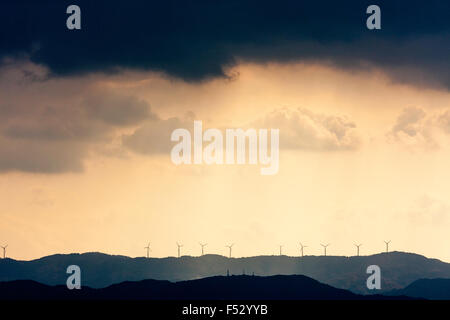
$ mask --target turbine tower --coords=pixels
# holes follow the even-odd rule
[[[147,250],[147,258],[149,258],[150,245],[150,241],[148,244],[149,245],[143,248]]]
[[[360,248],[361,245],[362,247],[362,244],[353,244],[356,246],[357,250],[357,256],[359,256]]]
[[[201,247],[201,254],[203,257],[204,253],[204,247],[207,246],[207,243],[199,243],[199,244]]]
[[[234,243],[230,245],[227,245],[225,246],[229,248],[229,258],[231,258],[232,248],[234,245]]]
[[[7,258],[6,257],[6,248],[9,246],[7,245],[3,246],[0,247],[3,249],[3,259]]]
[[[386,253],[390,252],[389,251],[389,243],[392,241],[390,240],[388,241],[384,241],[386,245]]]
[[[309,247],[305,245],[304,246],[301,242],[300,244],[301,250],[301,255],[303,258],[304,254],[304,248]]]
[[[322,244],[321,245],[324,249],[324,256],[328,255],[326,253],[327,247],[331,244],[325,244],[327,245]]]
[[[182,246],[183,248],[183,245],[178,243],[177,241],[178,253],[178,258],[180,258],[181,248]]]
[[[279,254],[281,257],[282,253],[282,249],[283,245],[279,245]]]

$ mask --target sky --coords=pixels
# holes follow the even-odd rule
[[[327,2],[283,1],[275,5],[270,1],[184,2],[137,2],[133,4],[79,1],[82,14],[82,30],[70,31],[65,28],[65,8],[70,4],[63,1],[10,1],[0,15],[0,239],[2,245],[8,243],[8,257],[29,260],[51,254],[94,251],[131,256],[144,256],[149,241],[152,257],[176,256],[176,242],[183,243],[182,254],[200,255],[200,242],[207,242],[206,253],[228,254],[227,244],[234,243],[233,257],[278,254],[281,244],[285,255],[300,255],[299,241],[306,245],[305,254],[320,255],[323,251],[320,243],[330,243],[328,255],[355,255],[354,243],[362,243],[361,255],[379,253],[385,249],[384,240],[391,240],[390,250],[413,252],[450,262],[448,235],[450,224],[450,172],[448,165],[450,158],[450,24],[445,14],[450,6],[442,1],[431,1],[425,6],[418,1],[378,1],[382,12],[382,30],[368,31],[365,25],[367,4],[363,1]],[[280,128],[280,161],[278,174],[264,177],[256,165],[175,165],[170,159],[170,133],[177,128],[192,129],[194,120],[201,120],[205,128]]]

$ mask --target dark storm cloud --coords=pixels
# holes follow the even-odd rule
[[[84,167],[84,160],[93,153],[100,153],[106,156],[124,157],[123,153],[116,149],[113,143],[117,130],[138,125],[142,122],[156,117],[146,102],[134,96],[121,93],[111,89],[99,88],[91,83],[95,80],[64,78],[56,80],[51,78],[46,81],[27,81],[29,71],[41,76],[35,66],[18,66],[11,68],[0,68],[0,173],[14,171],[41,173],[81,172]]]
[[[181,78],[187,81],[198,81],[214,77],[226,77],[226,68],[232,66],[239,60],[261,62],[275,61],[282,62],[309,60],[326,61],[343,68],[355,68],[371,66],[380,67],[389,72],[397,80],[426,85],[442,85],[450,89],[449,57],[450,49],[450,2],[439,0],[420,1],[416,0],[338,1],[265,0],[251,1],[234,0],[220,1],[201,0],[197,1],[62,1],[9,1],[0,9],[0,57],[14,56],[29,57],[34,62],[48,66],[54,75],[70,75],[91,72],[114,72],[121,68],[161,71],[170,76]],[[365,27],[367,6],[376,3],[382,8],[382,30],[370,31]],[[66,29],[66,7],[71,4],[80,5],[82,12],[82,30],[70,31]]]

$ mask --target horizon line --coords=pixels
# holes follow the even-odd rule
[[[421,256],[426,258],[440,261],[446,263],[450,263],[446,261],[436,258],[429,257],[424,255],[413,252],[399,251],[381,252],[365,255],[352,255],[348,256],[344,255],[326,255],[326,256],[322,254],[318,255],[291,256],[291,255],[268,254],[249,256],[234,257],[230,257],[225,255],[214,253],[208,253],[201,255],[181,255],[180,257],[174,256],[153,257],[139,256],[130,256],[119,254],[114,254],[106,253],[98,251],[87,251],[85,252],[57,253],[42,256],[38,258],[26,260],[15,259],[11,257],[2,258],[0,261],[7,259],[17,261],[28,262],[42,259],[53,256],[60,255],[64,256],[73,255],[99,254],[103,255],[121,257],[125,257],[131,259],[179,259],[184,257],[193,258],[202,258],[206,256],[218,256],[222,257],[226,259],[244,259],[262,257],[274,257],[297,258],[299,259],[309,257],[314,257],[331,258],[335,257],[344,258],[358,258],[369,257],[377,255],[386,255],[398,253],[407,254],[411,254]]]

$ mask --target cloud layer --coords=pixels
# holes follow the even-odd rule
[[[326,151],[347,150],[353,150],[358,148],[361,142],[355,131],[356,124],[343,117],[331,115],[318,114],[303,108],[293,109],[284,108],[272,111],[254,124],[259,128],[280,128],[280,144],[281,148],[296,150]]]
[[[14,66],[10,68],[3,68],[0,73],[0,88],[2,88],[2,99],[0,103],[0,172],[15,171],[50,173],[77,172],[82,171],[84,159],[88,156],[93,146],[97,145],[101,148],[105,148],[115,137],[117,130],[137,126],[142,122],[155,117],[147,103],[133,96],[97,87],[89,81],[69,80],[61,81],[55,80],[37,81],[29,79],[28,75],[33,74],[35,78],[47,77],[43,70],[36,70],[34,66]]]
[[[343,117],[331,115],[316,114],[306,109],[295,109],[281,108],[264,115],[259,119],[251,122],[247,125],[241,126],[244,130],[249,128],[260,129],[280,129],[280,148],[288,150],[326,151],[349,150],[355,150],[360,146],[361,140],[357,135],[355,129],[357,125]],[[164,154],[168,155],[174,144],[170,141],[171,133],[178,128],[184,128],[190,131],[192,136],[193,128],[193,121],[182,118],[178,118],[174,117],[166,120],[160,119],[153,119],[145,123],[133,133],[122,137],[123,145],[135,152],[147,155]],[[206,123],[203,131],[208,128]],[[221,128],[222,131],[225,135],[225,129]]]
[[[395,142],[399,142],[404,145],[414,148],[418,147],[426,149],[436,149],[440,147],[439,142],[439,135],[449,136],[450,132],[450,111],[447,109],[431,112],[427,112],[421,108],[417,107],[409,107],[403,109],[399,116],[398,116],[394,125],[387,135],[388,141]]]
[[[4,3],[0,12],[0,57],[29,57],[33,62],[47,66],[54,75],[70,75],[93,72],[114,72],[123,68],[158,71],[188,81],[197,81],[215,77],[227,77],[227,68],[241,60],[265,63],[271,61],[282,62],[320,60],[348,69],[363,68],[370,66],[382,68],[397,80],[412,83],[450,88],[450,62],[448,58],[450,50],[450,5],[448,1],[434,0],[424,1],[381,0],[377,2],[382,11],[382,30],[370,31],[366,28],[366,8],[373,3],[369,1],[312,1],[284,0],[275,2],[268,0],[193,1],[145,1],[111,2],[106,0],[90,1],[77,0],[82,12],[82,30],[70,31],[65,28],[66,10],[71,1],[41,1],[23,0]]]

